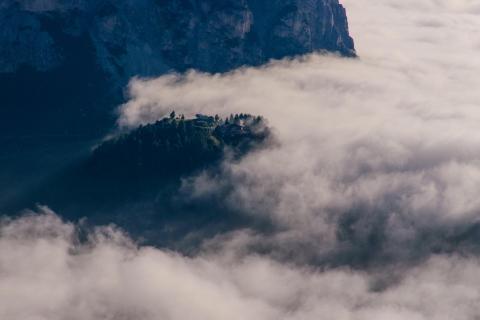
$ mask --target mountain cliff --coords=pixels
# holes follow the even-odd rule
[[[0,126],[7,132],[23,131],[27,128],[40,133],[82,133],[87,122],[89,131],[104,127],[109,120],[109,110],[122,100],[121,90],[132,76],[156,76],[171,71],[184,71],[191,68],[208,72],[225,72],[244,65],[259,65],[269,60],[324,50],[347,56],[355,56],[353,41],[349,35],[345,9],[336,0],[117,0],[7,0],[0,3],[0,82],[4,105],[0,111],[0,118],[8,120]],[[15,121],[28,111],[36,121]]]
[[[335,51],[345,55],[354,55],[353,42],[349,35],[345,10],[336,0],[285,0],[279,1],[249,0],[136,0],[104,1],[17,0],[4,2],[0,9],[0,19],[3,31],[0,35],[0,72],[13,72],[24,64],[42,72],[60,66],[65,59],[65,38],[88,37],[92,44],[97,61],[106,72],[119,76],[148,75],[157,75],[170,70],[182,70],[193,68],[209,72],[223,72],[242,65],[255,65],[263,63],[269,59],[301,54],[319,50]]]

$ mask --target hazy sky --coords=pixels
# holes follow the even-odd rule
[[[150,80],[134,80],[131,84],[131,100],[119,110],[119,126],[131,126],[155,120],[174,109],[189,116],[199,112],[226,115],[240,111],[266,116],[280,143],[234,162],[225,161],[219,174],[206,172],[185,180],[181,191],[186,197],[208,197],[219,193],[226,194],[226,203],[241,209],[246,215],[268,217],[282,230],[266,236],[245,229],[206,241],[203,252],[191,258],[152,248],[136,248],[121,232],[110,227],[92,231],[89,245],[77,245],[74,226],[61,221],[45,207],[36,215],[3,223],[0,227],[0,319],[8,319],[240,319],[391,319],[475,319],[480,313],[480,272],[478,223],[480,179],[480,53],[480,7],[472,1],[450,0],[345,0],[352,32],[360,59],[313,55],[300,60],[275,62],[263,68],[249,68],[221,76],[191,73],[184,76],[172,75]],[[269,250],[261,256],[251,249],[259,245]]]

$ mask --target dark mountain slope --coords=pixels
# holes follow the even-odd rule
[[[227,208],[222,201],[196,201],[191,199],[181,191],[182,180],[204,170],[212,174],[217,171],[219,163],[226,157],[234,161],[255,149],[263,147],[271,141],[270,129],[266,126],[264,118],[241,114],[233,116],[225,120],[215,117],[199,115],[194,119],[172,116],[105,141],[92,151],[88,157],[56,177],[45,181],[29,192],[18,198],[10,204],[8,210],[12,212],[28,207],[32,208],[37,204],[45,204],[69,219],[77,220],[87,216],[89,223],[98,224],[115,223],[136,235],[158,244],[192,233],[212,232],[216,233],[226,229],[246,225],[248,218]]]

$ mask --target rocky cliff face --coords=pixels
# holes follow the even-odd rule
[[[5,103],[0,113],[3,118],[15,118],[18,112],[31,111],[42,119],[57,119],[47,126],[53,130],[62,130],[62,122],[70,122],[68,130],[78,131],[70,120],[78,119],[93,122],[109,117],[105,113],[99,114],[99,109],[105,110],[121,100],[121,89],[132,76],[156,76],[173,70],[182,71],[192,68],[209,72],[223,72],[245,65],[259,65],[273,58],[298,55],[320,50],[335,52],[347,56],[355,55],[353,40],[349,36],[345,10],[337,0],[106,0],[5,0],[0,3],[0,83]],[[10,120],[3,128],[14,128]]]

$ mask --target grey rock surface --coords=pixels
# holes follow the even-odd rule
[[[157,75],[172,70],[182,71],[191,68],[209,72],[224,72],[243,65],[259,65],[273,58],[280,58],[322,50],[337,52],[343,55],[351,56],[355,54],[353,42],[349,35],[345,10],[337,0],[133,0],[102,1],[86,0],[7,0],[0,6],[0,72],[14,72],[23,64],[28,65],[39,71],[46,71],[62,63],[63,44],[53,33],[75,36],[86,34],[92,40],[98,61],[103,70],[117,78],[125,79],[135,75]]]

